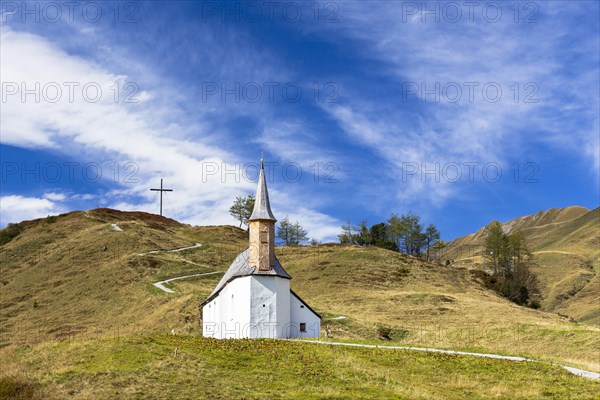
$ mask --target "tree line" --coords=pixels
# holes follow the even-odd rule
[[[493,289],[503,296],[520,305],[527,305],[533,308],[539,308],[540,304],[537,298],[539,294],[537,278],[530,270],[535,261],[525,237],[522,231],[518,230],[509,234],[504,232],[502,225],[499,221],[494,221],[486,227],[486,233],[484,249],[484,258],[488,267],[492,269],[492,278],[490,282]]]
[[[492,271],[489,283],[490,287],[503,296],[519,305],[525,305],[539,309],[539,292],[537,278],[529,268],[536,263],[524,234],[520,230],[505,234],[501,222],[494,221],[486,227],[484,254],[485,263]],[[440,239],[440,234],[435,225],[430,224],[426,227],[422,224],[419,216],[411,211],[399,216],[393,213],[388,220],[369,226],[366,220],[362,220],[357,227],[349,222],[342,226],[342,231],[338,236],[340,243],[380,247],[416,256],[424,256],[429,260],[431,250],[440,250],[445,244]],[[276,237],[280,245],[295,246],[305,244],[308,240],[307,232],[298,221],[292,223],[287,216],[277,223]],[[254,195],[238,196],[229,210],[231,215],[242,225],[248,226],[255,202]],[[10,226],[3,231],[8,232],[15,227]],[[310,244],[319,243],[313,239]]]
[[[412,212],[398,216],[394,214],[385,222],[380,222],[369,227],[366,220],[361,221],[358,226],[354,226],[349,222],[342,226],[342,231],[338,236],[340,243],[382,247],[388,249],[405,253],[410,255],[421,256],[425,254],[428,261],[430,257],[430,249],[434,249],[442,244],[440,241],[440,234],[435,225],[431,224],[426,227],[421,223],[420,216]]]

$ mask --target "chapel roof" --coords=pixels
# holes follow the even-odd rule
[[[267,271],[258,270],[256,267],[251,267],[249,261],[249,249],[247,249],[239,254],[237,256],[232,263],[211,294],[203,304],[205,304],[212,300],[227,284],[238,277],[256,275],[277,276],[288,279],[292,278],[284,269],[277,258],[275,258],[275,266]]]

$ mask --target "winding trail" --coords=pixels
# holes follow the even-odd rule
[[[153,287],[154,286],[168,293],[175,293],[175,291],[164,286],[164,284],[168,283],[172,281],[184,279],[192,277],[199,276],[211,275],[220,273],[222,272],[216,271],[212,272],[204,273],[188,275],[178,277],[170,278],[169,279],[153,283]]]
[[[213,272],[194,274],[170,278],[165,280],[153,283],[153,287],[154,286],[163,291],[167,293],[175,293],[175,291],[163,285],[173,281],[178,280],[184,279],[192,277],[209,275],[222,273],[218,271],[213,271]],[[176,249],[168,250],[156,250],[144,253],[138,253],[137,256],[141,256],[160,253],[167,252],[173,253],[191,249],[203,247],[201,243],[197,243],[193,246],[190,246]],[[196,265],[200,265],[196,263],[186,260],[186,262]]]
[[[576,256],[580,258],[586,258],[579,254],[572,252],[556,250],[541,250],[539,251],[535,251],[531,253],[536,254],[541,254],[554,253],[563,254],[572,255]]]
[[[151,254],[155,254],[165,252],[178,252],[190,249],[198,248],[202,246],[202,244],[201,243],[197,243],[193,246],[191,246],[177,249],[169,250],[156,250],[144,253],[138,253],[137,256],[142,256]]]
[[[472,356],[495,359],[515,361],[542,362],[542,361],[535,360],[517,356],[506,356],[494,354],[469,352],[430,348],[415,347],[403,346],[384,346],[352,343],[334,342],[307,340],[298,339],[298,341],[320,344],[331,345],[355,347],[387,349],[406,350],[419,351],[435,353],[439,353],[461,355]],[[572,367],[559,365],[560,367],[575,375],[590,379],[600,380],[600,374]]]

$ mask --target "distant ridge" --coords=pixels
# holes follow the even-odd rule
[[[578,206],[562,208],[554,208],[501,223],[506,233],[520,230],[524,233],[538,262],[534,270],[541,284],[542,295],[544,296],[543,309],[568,315],[578,320],[600,324],[600,281],[599,277],[600,267],[600,207],[593,210]],[[487,228],[483,227],[474,233],[455,239],[436,255],[440,261],[450,260],[454,265],[478,269],[484,269],[483,247]]]

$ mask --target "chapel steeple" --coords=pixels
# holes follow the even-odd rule
[[[251,267],[258,271],[269,271],[275,267],[275,259],[274,246],[275,238],[274,225],[276,220],[271,211],[264,170],[264,161],[261,157],[261,167],[259,176],[254,208],[251,217],[249,218],[250,248],[249,261]]]
[[[264,161],[261,157],[261,166],[259,178],[258,182],[258,186],[255,198],[255,203],[253,211],[249,221],[258,220],[271,220],[276,223],[276,218],[274,217],[270,207],[270,205],[268,193],[264,173]]]

